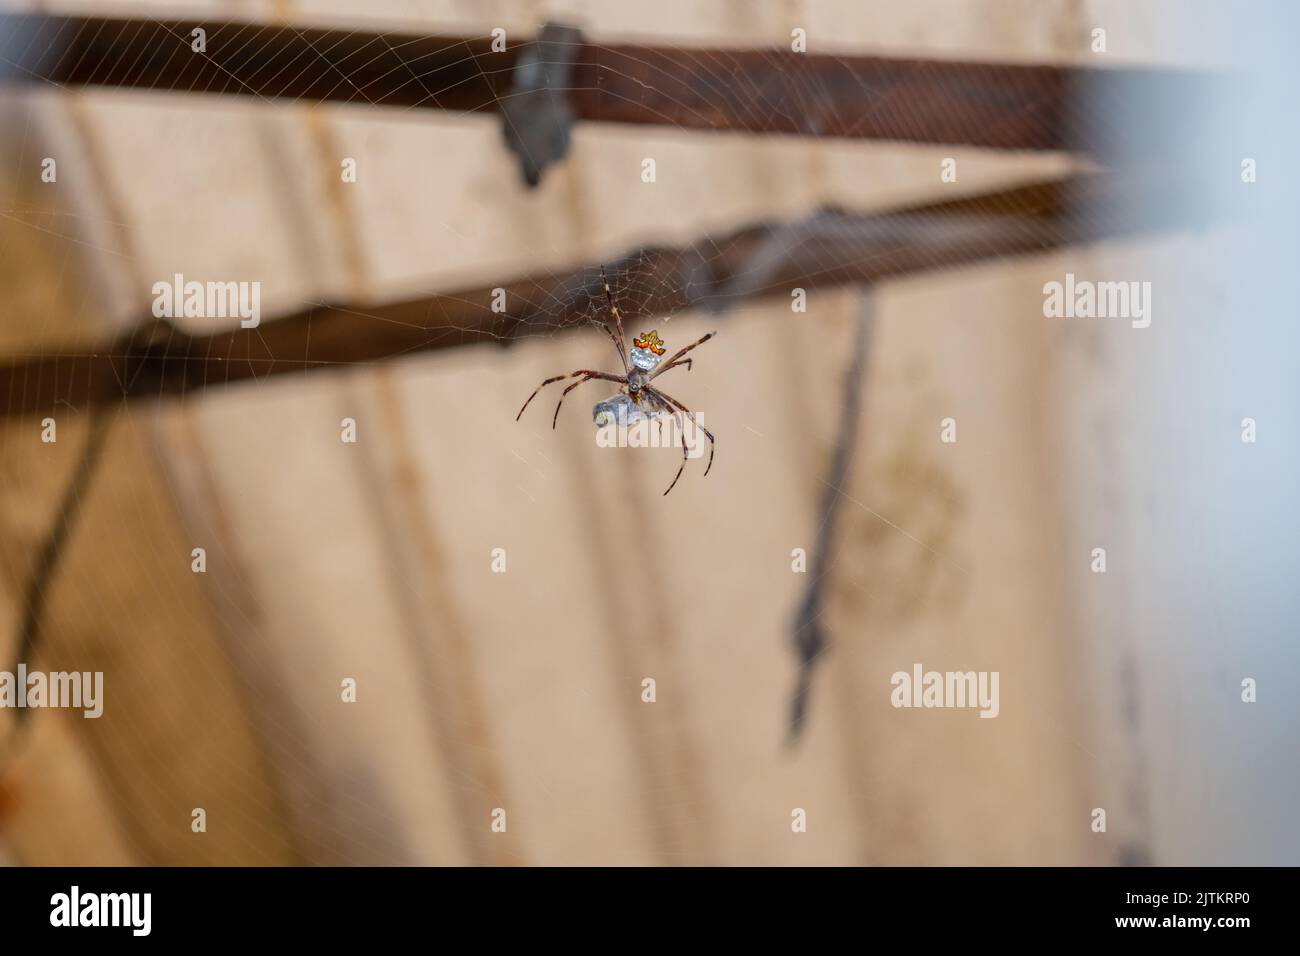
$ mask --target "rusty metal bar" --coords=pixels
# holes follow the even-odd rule
[[[1204,225],[1191,219],[1190,187],[1162,174],[1130,180],[1110,174],[1091,174],[872,215],[826,210],[798,221],[755,224],[683,247],[642,248],[604,264],[619,286],[620,307],[629,318],[672,314],[689,309],[728,310],[754,298],[853,283],[864,284],[946,268],[1001,259],[1094,240]],[[0,364],[0,406],[7,417],[46,410],[61,402],[78,406],[191,394],[205,388],[271,377],[350,367],[476,343],[508,343],[519,338],[586,326],[603,304],[598,264],[588,264],[565,273],[533,275],[505,283],[505,312],[493,312],[494,285],[386,304],[313,307],[248,328],[193,337],[163,319],[143,318],[137,330],[119,339]]]
[[[736,50],[574,43],[567,100],[579,120],[703,130],[956,144],[1004,149],[1079,150],[1105,157],[1127,132],[1180,121],[1210,81],[1206,75],[1183,72],[794,53],[788,49]],[[157,20],[0,13],[0,82],[229,95],[275,100],[477,112],[496,110],[513,95],[515,63],[531,38],[511,38],[502,52],[493,52],[491,36],[439,36],[310,28],[210,20]],[[195,28],[204,30],[205,50],[193,50]],[[1159,102],[1159,116],[1135,116]]]

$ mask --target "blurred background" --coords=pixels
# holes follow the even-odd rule
[[[1012,256],[978,233],[976,254],[945,268],[941,231],[905,236],[933,266],[883,281],[809,287],[806,312],[793,312],[789,292],[638,317],[637,298],[670,292],[622,262],[638,249],[687,246],[761,222],[799,222],[828,207],[866,216],[1095,171],[1083,153],[576,122],[567,154],[529,189],[494,115],[5,80],[0,105],[0,365],[91,354],[142,324],[159,279],[259,280],[264,324],[326,302],[354,304],[356,330],[384,325],[382,305],[610,264],[614,292],[631,300],[629,334],[655,327],[672,351],[718,329],[662,386],[701,415],[719,442],[711,474],[695,459],[666,498],[678,450],[598,448],[588,410],[613,390],[595,382],[571,394],[553,431],[549,388],[517,423],[518,407],[542,379],[581,368],[619,369],[609,338],[586,322],[588,293],[569,290],[500,342],[442,329],[443,346],[113,404],[91,480],[76,485],[95,414],[84,400],[31,409],[34,377],[0,378],[0,651],[18,656],[34,579],[44,581],[35,669],[104,672],[104,714],[0,712],[0,857],[11,864],[630,864],[1257,864],[1300,863],[1297,612],[1296,291],[1296,74],[1283,44],[1300,24],[1289,5],[1079,0],[683,2],[4,2],[4,11],[204,20],[454,36],[533,37],[545,21],[573,23],[588,42],[696,49],[789,49],[792,29],[805,29],[810,53],[1215,73],[1214,94],[1174,112],[1163,88],[1140,95],[1108,162],[1161,179],[1171,155],[1197,166],[1198,189],[1151,195],[1145,214],[1174,226]],[[919,662],[929,669],[999,671],[1000,714],[892,708],[890,676]],[[1066,276],[1153,283],[1152,321],[1045,318],[1043,285]],[[815,578],[824,635],[798,742],[786,742],[799,668],[791,626]],[[736,83],[716,96],[761,110],[765,93]],[[67,525],[53,574],[39,577],[53,529]],[[853,455],[846,474],[831,468],[844,426]],[[177,320],[196,337],[238,320]],[[865,329],[863,374],[845,386]],[[40,441],[46,415],[58,421],[57,443]],[[356,182],[341,181],[341,158],[356,159]],[[43,158],[57,158],[57,181],[42,181]]]

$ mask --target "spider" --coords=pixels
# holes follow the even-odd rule
[[[696,423],[695,414],[680,402],[650,384],[656,377],[673,368],[684,365],[690,370],[693,360],[683,356],[715,336],[717,332],[710,332],[664,361],[662,357],[667,349],[656,331],[644,332],[634,339],[630,357],[626,348],[623,320],[614,300],[602,265],[601,275],[610,313],[614,317],[615,327],[611,328],[608,322],[598,323],[610,336],[623,364],[624,374],[620,375],[584,369],[546,379],[527,399],[516,417],[516,422],[544,386],[570,378],[579,378],[564,390],[554,412],[552,427],[556,427],[559,411],[565,397],[581,384],[593,380],[603,380],[618,383],[620,387],[614,398],[626,397],[621,400],[632,409],[650,417],[666,413],[675,416],[680,412]],[[667,495],[677,483],[689,458],[684,428],[682,434],[683,459],[673,480],[663,494]],[[710,443],[710,453],[704,476],[711,468],[716,442],[711,432],[699,424]],[[600,421],[600,404],[594,416]]]

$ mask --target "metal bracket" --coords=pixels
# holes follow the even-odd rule
[[[524,180],[530,188],[537,186],[544,170],[567,155],[575,115],[565,96],[570,88],[574,64],[583,45],[581,33],[576,27],[548,22],[535,40],[520,51],[514,70],[514,81],[511,94],[500,102],[503,136],[508,147],[519,159]]]

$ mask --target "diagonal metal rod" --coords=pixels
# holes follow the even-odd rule
[[[670,315],[693,308],[723,311],[759,297],[851,284],[863,284],[1104,239],[1205,225],[1199,190],[1163,172],[1135,178],[1095,173],[867,216],[829,209],[792,222],[762,222],[685,246],[640,248],[605,264],[620,286],[620,308],[626,317]],[[14,416],[51,409],[59,402],[77,406],[184,395],[242,381],[385,361],[418,353],[586,327],[603,297],[599,262],[567,271],[522,277],[510,282],[374,306],[353,304],[307,308],[249,329],[236,328],[208,335],[191,335],[164,320],[145,318],[135,330],[115,341],[66,345],[55,351],[0,363],[0,414]],[[498,288],[504,290],[505,312],[493,311]]]
[[[578,120],[702,130],[941,143],[1005,149],[1078,150],[1106,159],[1136,129],[1150,145],[1166,141],[1156,129],[1177,129],[1192,120],[1215,80],[1211,74],[1134,68],[1094,69],[1065,66],[798,53],[789,49],[704,49],[581,42],[569,44],[567,100]],[[503,51],[493,52],[491,36],[445,36],[311,28],[213,20],[162,20],[0,13],[0,80],[7,83],[214,94],[279,100],[473,112],[496,111],[515,88],[515,66],[532,37],[510,37]],[[204,50],[194,50],[194,30],[204,30]]]

